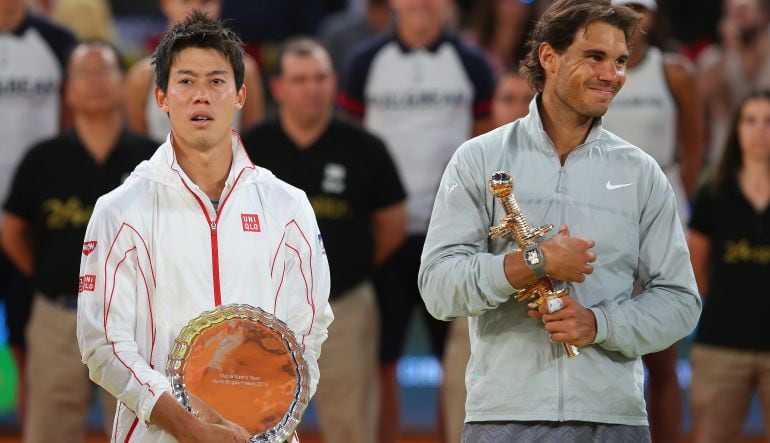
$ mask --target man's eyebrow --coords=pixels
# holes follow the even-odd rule
[[[186,69],[179,69],[174,72],[174,74],[179,75],[193,75],[193,76],[197,74],[197,72],[192,70]],[[205,75],[209,76],[224,75],[228,73],[229,72],[225,69],[217,69],[210,71]]]
[[[605,56],[607,55],[606,51],[599,49],[594,49],[593,48],[589,49],[583,50],[583,55],[596,55]]]
[[[583,51],[583,55],[586,56],[598,55],[604,57],[608,55],[606,51],[599,49],[595,49],[591,48],[593,49],[587,49]],[[625,61],[629,59],[629,55],[627,52],[623,52],[617,59]]]

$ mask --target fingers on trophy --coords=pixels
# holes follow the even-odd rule
[[[535,229],[529,225],[515,199],[513,192],[514,182],[510,174],[504,171],[498,171],[493,174],[489,180],[488,185],[490,193],[500,200],[506,214],[499,225],[490,227],[489,235],[492,239],[511,238],[517,245],[519,250],[524,251],[525,259],[534,270],[537,280],[521,289],[514,297],[518,302],[527,302],[529,308],[536,309],[541,305],[546,304],[549,314],[564,308],[564,303],[561,298],[569,294],[569,288],[555,290],[552,280],[542,270],[543,257],[538,245],[539,240],[548,232],[553,229],[553,225],[545,225]],[[563,347],[568,357],[572,358],[580,354],[579,347],[564,342]]]

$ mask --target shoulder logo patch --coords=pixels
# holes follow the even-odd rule
[[[261,228],[258,214],[241,214],[242,226],[244,232],[261,232]]]
[[[96,279],[96,275],[83,275],[79,277],[79,286],[78,293],[87,292],[93,292],[95,288]]]
[[[87,256],[91,254],[95,249],[97,244],[97,241],[85,241],[83,244],[82,254]]]

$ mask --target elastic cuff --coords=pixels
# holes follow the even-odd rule
[[[163,393],[166,392],[173,394],[169,383],[167,388],[163,386],[156,386],[152,393],[148,390],[146,391],[140,400],[137,410],[137,418],[147,427],[150,423],[150,418],[153,410],[157,402]]]
[[[609,331],[609,325],[607,317],[603,310],[599,307],[593,307],[589,309],[594,313],[597,329],[596,336],[592,344],[600,344],[607,340]]]
[[[490,276],[489,280],[493,290],[498,297],[510,297],[510,295],[516,293],[517,291],[508,280],[505,274],[504,266],[505,254],[501,255],[492,256],[490,260],[490,267],[488,271]]]

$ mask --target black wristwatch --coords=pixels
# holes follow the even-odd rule
[[[544,255],[541,249],[536,243],[527,247],[524,251],[524,260],[527,265],[532,271],[537,279],[539,279],[546,276]]]

